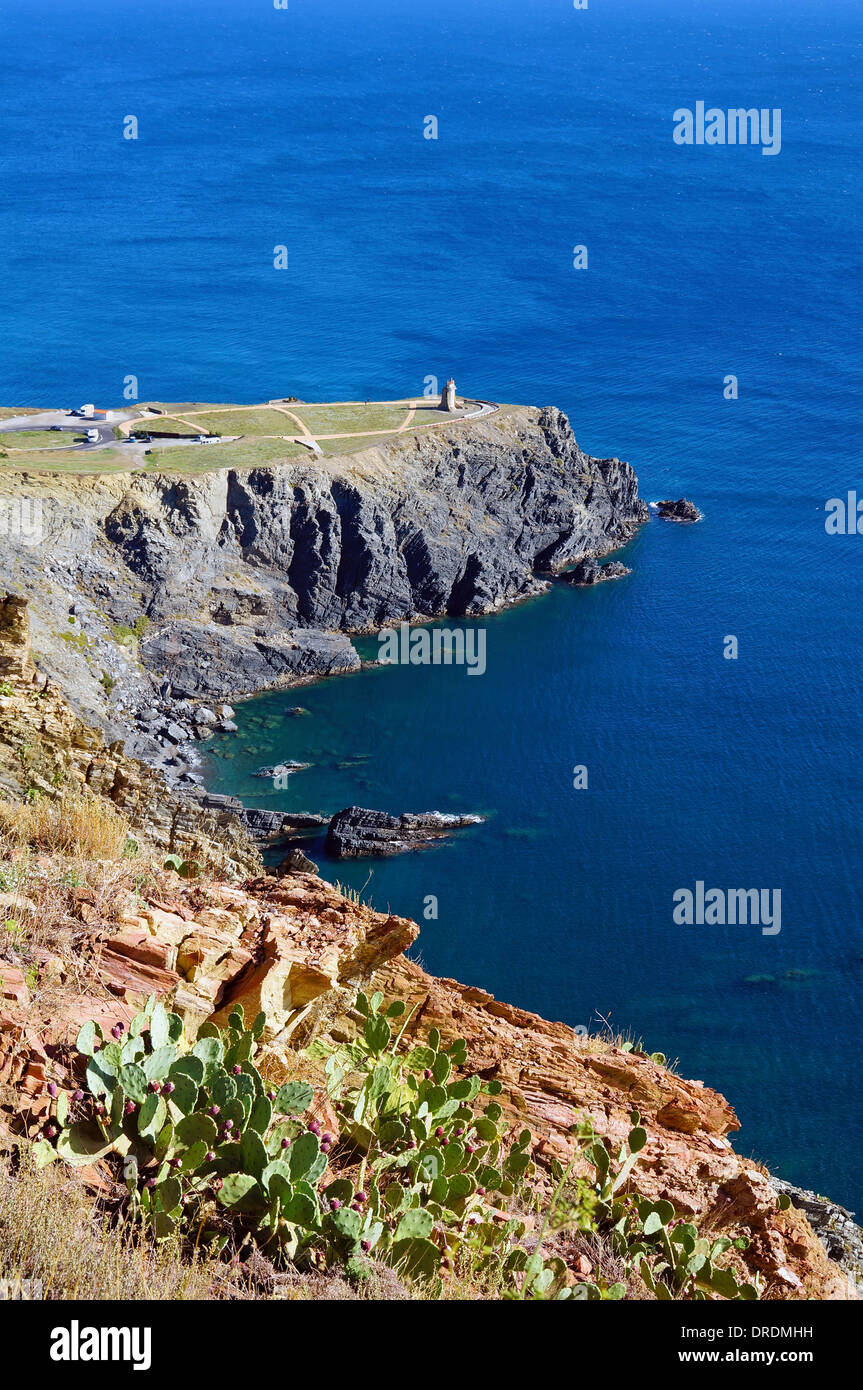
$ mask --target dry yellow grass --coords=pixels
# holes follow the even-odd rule
[[[119,859],[130,836],[128,824],[108,802],[101,798],[86,794],[67,792],[56,799],[41,797],[25,804],[0,803],[0,838],[9,843],[87,860]]]
[[[59,1164],[38,1172],[27,1163],[15,1174],[0,1162],[0,1280],[38,1280],[43,1298],[78,1300],[188,1300],[244,1297],[243,1286],[231,1278],[231,1268],[167,1243],[155,1248],[129,1220],[112,1221],[108,1212],[88,1195],[81,1179]]]

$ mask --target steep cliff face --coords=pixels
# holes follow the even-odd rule
[[[403,439],[345,457],[184,478],[138,474],[67,480],[6,475],[0,482],[0,497],[40,499],[50,558],[49,583],[45,584],[44,547],[0,546],[0,582],[30,598],[42,662],[102,724],[111,717],[92,677],[100,666],[117,682],[111,705],[120,716],[153,703],[151,677],[174,697],[226,699],[312,675],[357,668],[359,660],[345,633],[374,630],[397,621],[425,616],[482,614],[543,589],[545,574],[622,546],[648,517],[631,467],[619,461],[594,459],[579,450],[566,417],[554,409],[511,408],[489,419]],[[150,622],[135,664],[110,636],[116,624],[133,625],[143,614]],[[87,653],[70,643],[67,625],[70,603]]]

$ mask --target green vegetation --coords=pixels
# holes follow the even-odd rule
[[[32,429],[0,432],[0,445],[3,449],[16,450],[20,449],[67,448],[72,440],[70,432]],[[74,436],[74,442],[80,442],[85,436],[80,432]]]
[[[466,1044],[459,1039],[446,1048],[433,1027],[425,1044],[401,1047],[410,1016],[403,1003],[360,993],[355,1003],[362,1030],[353,1044],[313,1044],[306,1057],[323,1065],[327,1095],[338,1118],[332,1134],[310,1115],[316,1091],[306,1079],[270,1084],[265,1073],[273,1058],[259,1049],[267,1018],[261,1012],[248,1027],[240,1004],[232,1007],[225,1028],[207,1021],[190,1047],[181,1018],[151,998],[126,1029],[118,1022],[107,1039],[97,1022],[85,1023],[78,1036],[78,1087],[74,1092],[49,1086],[54,1112],[30,1150],[39,1168],[61,1159],[73,1168],[104,1160],[117,1166],[128,1193],[127,1217],[159,1242],[178,1242],[197,1257],[262,1249],[276,1267],[337,1269],[354,1284],[370,1278],[369,1258],[392,1267],[426,1297],[439,1298],[453,1287],[510,1299],[617,1300],[630,1294],[660,1298],[757,1298],[760,1292],[719,1261],[742,1240],[702,1240],[694,1223],[675,1220],[673,1205],[624,1194],[648,1137],[636,1112],[627,1141],[615,1156],[586,1123],[572,1127],[577,1149],[569,1166],[554,1165],[556,1188],[536,1239],[529,1239],[525,1214],[536,1195],[531,1131],[510,1132],[497,1098],[502,1085],[465,1074]],[[549,1246],[564,1229],[604,1239],[624,1277],[571,1284],[568,1266]],[[577,1161],[592,1168],[592,1177],[571,1178]]]
[[[331,439],[323,439],[319,441],[319,446],[326,457],[333,457],[347,455],[378,446],[383,446],[393,442],[393,435],[377,435]]]
[[[164,434],[192,437],[200,433],[208,433],[204,427],[197,429],[175,417],[164,415],[139,422],[135,422],[131,428],[131,433],[144,434],[149,433],[153,435]]]
[[[130,627],[126,624],[116,624],[111,629],[114,640],[120,645],[129,645],[135,640],[140,640],[145,634],[150,624],[149,618],[142,613],[135,621],[134,625]]]
[[[290,441],[261,439],[245,439],[226,444],[211,444],[153,448],[146,457],[145,472],[192,474],[208,472],[221,468],[240,468],[261,466],[311,457],[309,450]]]
[[[169,854],[162,865],[165,870],[174,872],[182,878],[191,880],[200,877],[202,864],[194,860],[188,861],[175,854]]]
[[[238,435],[251,436],[297,434],[300,429],[294,420],[282,412],[264,407],[210,412],[192,417],[192,422],[199,426],[199,432],[223,435]]]
[[[409,406],[405,404],[396,405],[353,403],[345,403],[310,407],[302,405],[291,407],[294,414],[303,421],[313,435],[338,433],[351,434],[373,431],[397,430],[407,417]]]

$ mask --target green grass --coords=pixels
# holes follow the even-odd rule
[[[407,406],[393,406],[373,404],[349,404],[307,407],[303,406],[292,407],[293,412],[303,421],[314,435],[340,433],[351,435],[368,431],[396,430],[406,418],[408,410]]]
[[[350,454],[394,442],[394,435],[349,437],[342,439],[324,439],[320,441],[319,445],[325,456],[334,457]]]
[[[207,432],[228,435],[248,435],[252,436],[296,434],[299,428],[292,419],[278,411],[264,407],[246,410],[233,409],[223,412],[210,411],[198,416],[191,417],[193,423],[198,424],[201,433]]]
[[[53,432],[49,430],[37,430],[6,431],[0,433],[0,450],[15,449],[68,448],[72,436],[67,432]],[[83,430],[78,430],[75,435],[76,439],[84,437]]]
[[[258,439],[246,439],[227,444],[214,444],[153,448],[146,459],[145,471],[149,473],[198,474],[225,468],[248,468],[312,458],[311,452],[302,446],[280,440]]]
[[[136,422],[130,432],[138,434],[149,433],[153,435],[162,434],[171,434],[192,437],[196,434],[208,432],[203,426],[199,429],[193,430],[190,425],[185,424],[175,417],[167,416],[160,416],[140,422]]]

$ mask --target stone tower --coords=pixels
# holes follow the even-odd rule
[[[441,395],[440,409],[453,413],[456,409],[456,386],[453,378],[449,378]]]

